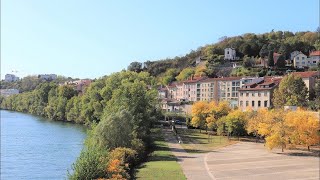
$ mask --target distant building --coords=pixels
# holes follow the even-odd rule
[[[38,78],[50,81],[53,80],[57,79],[57,75],[55,74],[40,74],[39,73]]]
[[[308,65],[309,67],[313,66],[317,66],[320,61],[320,51],[314,51],[310,53],[308,60]]]
[[[294,57],[295,57],[302,52],[298,51],[294,51],[290,53],[290,60],[293,61]]]
[[[308,64],[307,56],[301,52],[295,56],[293,60],[294,67],[298,68],[302,68],[309,65]]]
[[[238,58],[236,56],[236,50],[233,48],[227,48],[225,49],[224,58],[226,60],[237,60]]]
[[[14,82],[19,80],[19,77],[18,77],[13,74],[6,74],[5,77],[4,81],[7,82]]]
[[[18,94],[19,94],[19,90],[17,89],[0,89],[0,95],[4,97],[7,97],[11,95]]]
[[[87,87],[91,84],[92,80],[88,79],[80,79],[82,80],[70,81],[65,83],[65,85],[70,85],[74,87],[74,89],[78,91],[79,92],[83,92],[85,88],[86,87]]]

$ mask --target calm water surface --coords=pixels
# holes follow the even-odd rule
[[[26,114],[1,110],[1,176],[0,180],[21,179],[66,179],[68,170],[79,155],[86,135],[85,130],[82,126],[69,123],[56,122]]]

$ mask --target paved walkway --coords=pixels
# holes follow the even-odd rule
[[[172,132],[168,129],[163,129],[164,136],[173,154],[177,157],[178,161],[179,165],[180,164],[187,179],[196,180],[205,180],[214,179],[213,175],[206,169],[206,165],[204,161],[204,158],[206,154],[191,154],[186,152],[181,146],[176,139]]]
[[[187,178],[191,180],[208,180],[210,179],[223,180],[235,179],[274,180],[300,179],[319,180],[319,169],[320,161],[319,157],[307,156],[295,156],[287,154],[283,154],[278,150],[270,152],[261,144],[248,142],[242,142],[219,149],[209,153],[195,154],[191,154],[184,151],[184,150],[169,130],[165,129],[163,130],[167,142],[173,153],[178,159]]]

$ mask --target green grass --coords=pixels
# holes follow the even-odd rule
[[[148,162],[144,163],[142,166],[137,169],[136,178],[139,179],[148,179],[171,180],[182,180],[186,179],[184,175],[180,165],[178,163],[176,158],[171,152],[161,133],[161,129],[153,129],[153,133],[152,131],[154,142],[154,151],[153,151],[148,159]]]
[[[219,148],[235,143],[234,141],[230,141],[224,136],[211,136],[208,139],[208,135],[203,129],[201,133],[200,133],[198,129],[177,129],[177,134],[181,137],[182,141],[182,147],[189,153],[203,153],[211,151],[215,149]]]

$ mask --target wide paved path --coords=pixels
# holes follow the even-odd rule
[[[184,151],[184,150],[173,135],[168,129],[163,129],[164,134],[170,148],[173,153],[177,158],[187,178],[191,180],[208,180],[212,179],[219,180],[241,179],[246,180],[285,180],[289,179],[294,180],[300,179],[307,180],[316,180],[320,179],[319,175],[320,171],[319,172],[320,161],[319,157],[307,156],[295,156],[283,154],[280,151],[282,150],[276,150],[269,152],[262,144],[249,142],[240,142],[208,153],[196,154],[191,154]]]
[[[286,154],[282,154],[279,149],[271,152],[267,151],[263,144],[260,144],[248,142],[242,142],[220,149],[214,152],[211,152],[205,155],[205,161],[210,172],[216,180],[242,179],[267,180],[277,180],[298,179],[319,180],[319,166],[320,164],[319,157],[305,156],[294,156]]]

